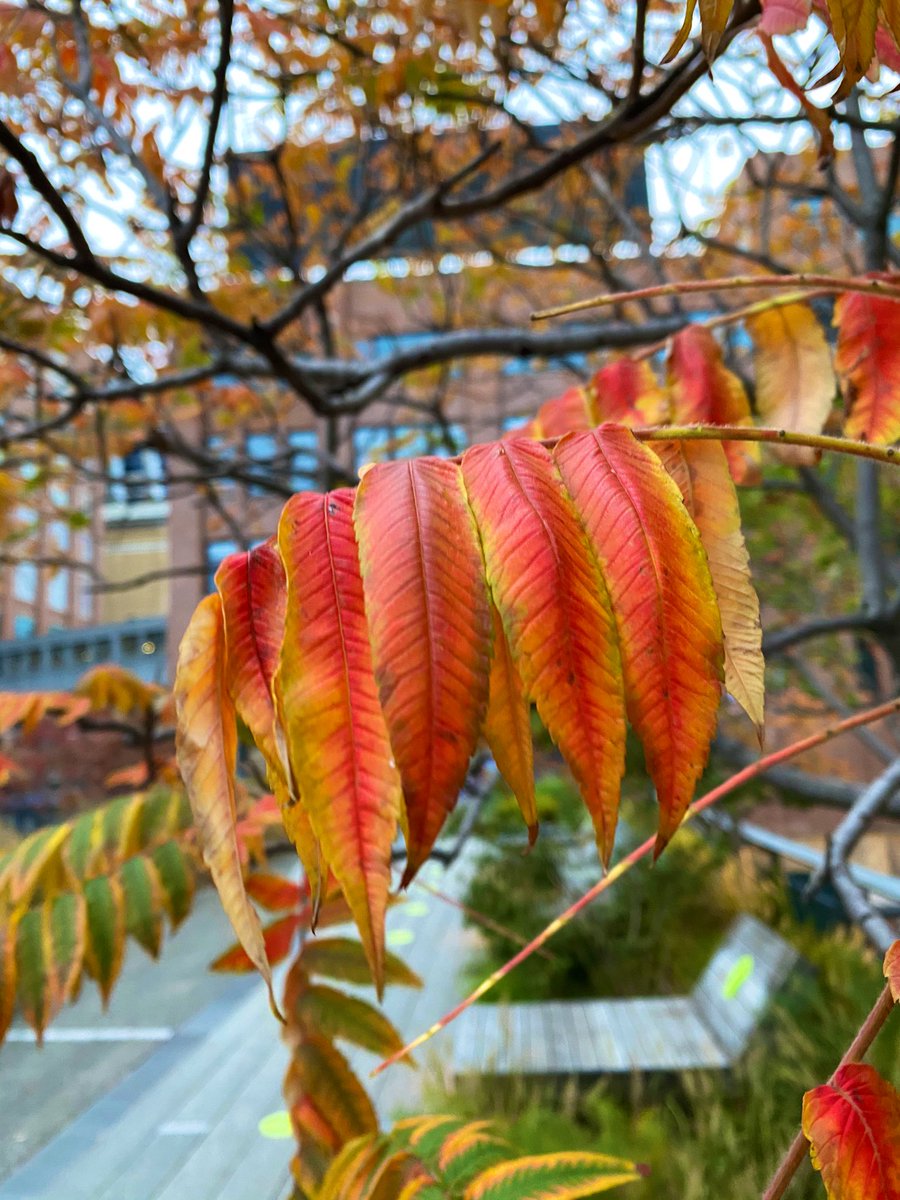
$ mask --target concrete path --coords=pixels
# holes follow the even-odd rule
[[[139,1029],[133,1014],[121,1032],[156,1036],[155,1041],[92,1044],[97,1064],[113,1051],[132,1056],[137,1066],[126,1076],[85,1096],[88,1106],[0,1186],[0,1200],[277,1200],[287,1192],[291,1138],[273,1140],[260,1132],[260,1120],[284,1109],[280,1085],[288,1059],[261,988],[256,982],[228,980],[229,988],[194,1016],[177,1025],[163,1014],[159,977],[148,976],[140,1009],[145,1024]],[[439,1016],[459,997],[458,970],[478,936],[463,930],[461,912],[413,886],[408,901],[389,914],[388,941],[426,981],[422,991],[389,988],[384,1009],[404,1035],[414,1036]],[[384,1120],[399,1112],[416,1111],[427,1072],[445,1069],[451,1041],[446,1037],[428,1045],[416,1073],[400,1065],[377,1079],[371,1093]],[[72,1087],[64,1068],[58,1074],[52,1054],[85,1055],[85,1042],[56,1042],[39,1052],[25,1044],[8,1047],[15,1052],[46,1056],[42,1092]],[[460,892],[466,867],[459,865],[446,874],[430,863],[424,878],[454,895]],[[374,1057],[355,1051],[348,1057],[364,1073],[375,1063]],[[9,1105],[27,1124],[31,1098],[25,1096]],[[228,939],[223,937],[206,947],[207,960]],[[4,1099],[16,1094],[3,1087]]]

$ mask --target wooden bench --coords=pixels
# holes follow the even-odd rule
[[[534,1002],[475,1006],[456,1023],[453,1060],[456,1076],[474,1075],[571,1076],[637,1072],[646,1073],[729,1067],[742,1054],[773,993],[779,988],[797,959],[796,952],[783,939],[751,916],[741,915],[735,921],[690,996],[609,1000]]]

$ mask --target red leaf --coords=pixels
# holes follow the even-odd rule
[[[408,862],[402,885],[407,885],[427,856],[446,817],[455,804],[479,736],[488,698],[491,620],[480,546],[457,464],[434,457],[374,466],[359,485],[354,517],[359,541],[373,658],[380,695],[406,803]]]
[[[807,1092],[803,1098],[802,1129],[809,1142],[813,1165],[821,1174],[830,1200],[900,1200],[900,1094],[868,1064],[851,1063],[839,1068],[831,1082]]]
[[[390,883],[390,852],[400,810],[401,790],[373,673],[357,548],[352,525],[353,491],[345,489],[324,495],[298,493],[285,505],[279,525],[278,544],[287,573],[288,599],[284,642],[277,680],[284,716],[289,760],[312,828],[351,908],[379,986],[383,974],[384,920]]]
[[[753,426],[748,398],[740,379],[725,367],[718,344],[710,331],[698,325],[691,325],[677,334],[672,340],[668,365],[675,423],[692,423]],[[726,441],[723,445],[736,483],[751,482],[759,473],[760,450],[758,444]]]
[[[249,876],[246,881],[246,892],[264,908],[270,911],[283,911],[297,908],[304,893],[296,883],[283,877],[265,873],[257,873]]]
[[[465,483],[481,534],[490,586],[517,669],[548,730],[568,762],[592,817],[601,855],[606,861],[612,849],[624,757],[625,723],[620,661],[613,618],[604,584],[548,451],[538,443],[519,440],[471,448],[462,458]]]
[[[604,425],[591,433],[567,437],[558,444],[555,457],[605,577],[618,629],[629,719],[641,739],[660,805],[658,853],[678,826],[705,765],[715,728],[721,689],[723,650],[721,625],[714,590],[700,537],[685,508],[680,492],[653,452],[620,426]]]
[[[596,423],[591,412],[588,392],[583,387],[572,387],[561,395],[544,403],[538,411],[535,424],[542,430],[538,436],[548,438],[561,436],[569,432],[589,429]]]
[[[596,373],[590,387],[595,418],[592,426],[606,420],[631,426],[662,424],[668,419],[668,399],[658,383],[649,363],[624,357],[608,363]]]
[[[844,428],[846,436],[875,443],[890,444],[900,439],[900,303],[879,297],[861,293],[845,293],[836,301],[834,319],[838,332],[835,364],[841,381],[849,411]]]
[[[762,0],[762,17],[757,27],[758,32],[770,35],[787,35],[805,28],[811,15],[811,0]]]
[[[270,783],[277,795],[285,829],[296,848],[307,875],[317,890],[321,885],[321,854],[304,809],[297,801],[296,784],[289,776],[289,766],[285,759],[283,733],[273,698],[273,683],[284,635],[286,596],[285,570],[273,538],[248,552],[229,556],[220,564],[215,580],[223,605],[229,684],[236,709],[266,759]]]
[[[512,656],[499,613],[492,607],[494,634],[488,708],[485,719],[484,734],[499,771],[513,792],[528,828],[529,844],[533,844],[537,836],[538,826],[533,768],[533,747],[530,719],[530,707],[520,675]]]
[[[229,684],[237,711],[268,758],[277,758],[273,733],[275,714],[271,688],[276,669],[284,631],[286,591],[284,568],[273,538],[251,551],[228,556],[217,569],[215,582],[223,603]]]
[[[290,953],[295,935],[301,923],[299,915],[291,913],[272,922],[263,928],[263,939],[270,964],[274,965],[284,960]],[[244,948],[236,944],[210,964],[210,969],[219,972],[247,973],[255,968]]]

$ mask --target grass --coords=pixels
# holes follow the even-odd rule
[[[740,897],[722,871],[728,857],[723,846],[709,841],[687,827],[652,869],[640,868],[623,877],[610,892],[557,934],[550,947],[554,962],[532,957],[488,994],[487,1000],[532,1000],[684,993],[691,989],[740,906]],[[510,829],[508,807],[516,802],[499,792],[490,806],[480,835],[494,838],[480,856],[464,899],[469,906],[525,937],[532,937],[600,875],[592,834],[584,829],[583,808],[570,782],[561,775],[542,780],[537,791],[543,832],[533,850],[523,858],[520,843],[499,844],[493,827]],[[509,958],[513,947],[507,939],[483,930],[483,950],[469,965],[466,982],[474,985]],[[628,803],[623,818],[633,840],[638,840],[655,817],[655,807]]]

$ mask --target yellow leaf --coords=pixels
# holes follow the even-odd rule
[[[220,597],[216,594],[205,597],[196,609],[180,646],[175,685],[177,716],[177,757],[197,826],[199,841],[224,907],[241,944],[266,981],[273,1010],[277,1012],[272,989],[272,981],[259,918],[247,896],[243,881],[236,831],[236,804],[234,780],[237,741],[235,713],[225,680],[224,625]]]
[[[687,508],[698,528],[707,557],[722,621],[724,643],[726,688],[745,710],[753,723],[762,742],[764,718],[764,661],[761,648],[761,630],[758,598],[751,582],[749,560],[741,528],[739,503],[722,445],[715,442],[685,442],[654,443],[661,461],[680,488]]]
[[[836,386],[830,354],[823,330],[808,305],[798,303],[771,307],[761,311],[746,322],[755,344],[756,406],[764,424],[789,431],[817,434],[821,432],[832,407]],[[816,461],[815,452],[808,447],[774,447],[779,459],[797,465],[808,465]]]

